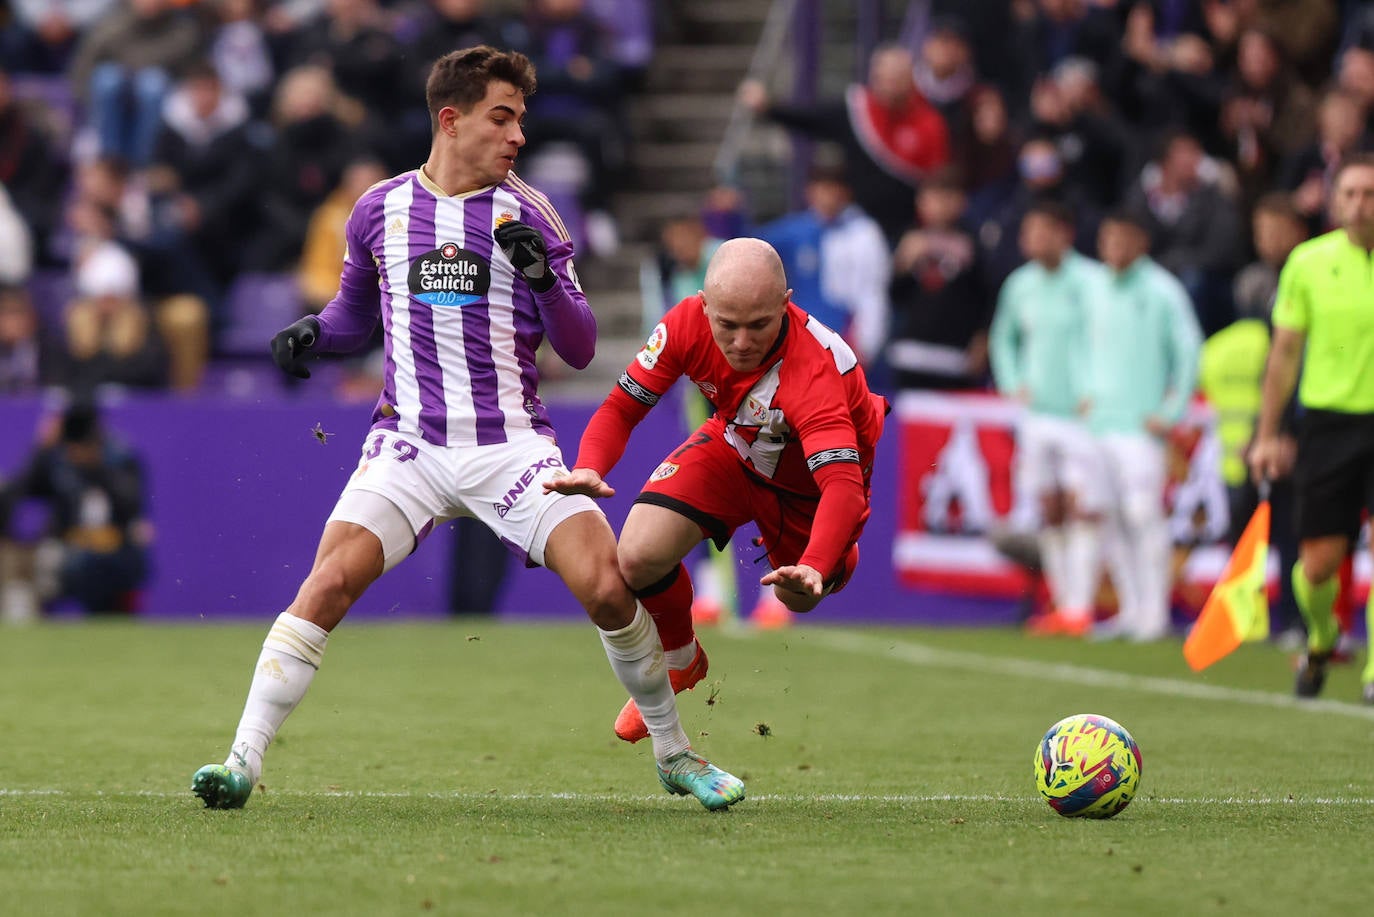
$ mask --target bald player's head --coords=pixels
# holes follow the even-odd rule
[[[733,369],[744,372],[756,370],[777,340],[790,295],[781,259],[771,245],[759,239],[742,238],[729,240],[721,244],[709,262],[701,294],[704,308],[715,342]]]

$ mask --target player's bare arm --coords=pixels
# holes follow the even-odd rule
[[[1280,417],[1296,386],[1306,337],[1301,331],[1276,326],[1262,386],[1262,403],[1254,441],[1247,458],[1255,480],[1280,478],[1290,472],[1292,450],[1285,447],[1280,436]]]

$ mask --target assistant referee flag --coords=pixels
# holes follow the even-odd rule
[[[1232,552],[1222,575],[1213,588],[1184,644],[1183,651],[1185,659],[1194,671],[1199,671],[1223,658],[1244,642],[1263,640],[1269,635],[1269,615],[1267,589],[1267,563],[1271,513],[1267,482],[1261,485],[1261,500]]]

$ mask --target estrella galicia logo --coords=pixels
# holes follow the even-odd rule
[[[490,270],[488,264],[478,256],[450,242],[444,244],[438,249],[419,256],[411,264],[408,280],[410,294],[416,299],[432,306],[465,306],[485,299],[490,287]]]

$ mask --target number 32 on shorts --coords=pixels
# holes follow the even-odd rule
[[[394,451],[396,460],[402,462],[414,460],[419,455],[419,449],[413,444],[403,439],[393,437],[390,449]],[[375,434],[365,447],[363,453],[363,461],[370,461],[378,458],[382,453],[388,437],[386,433],[379,432]]]

